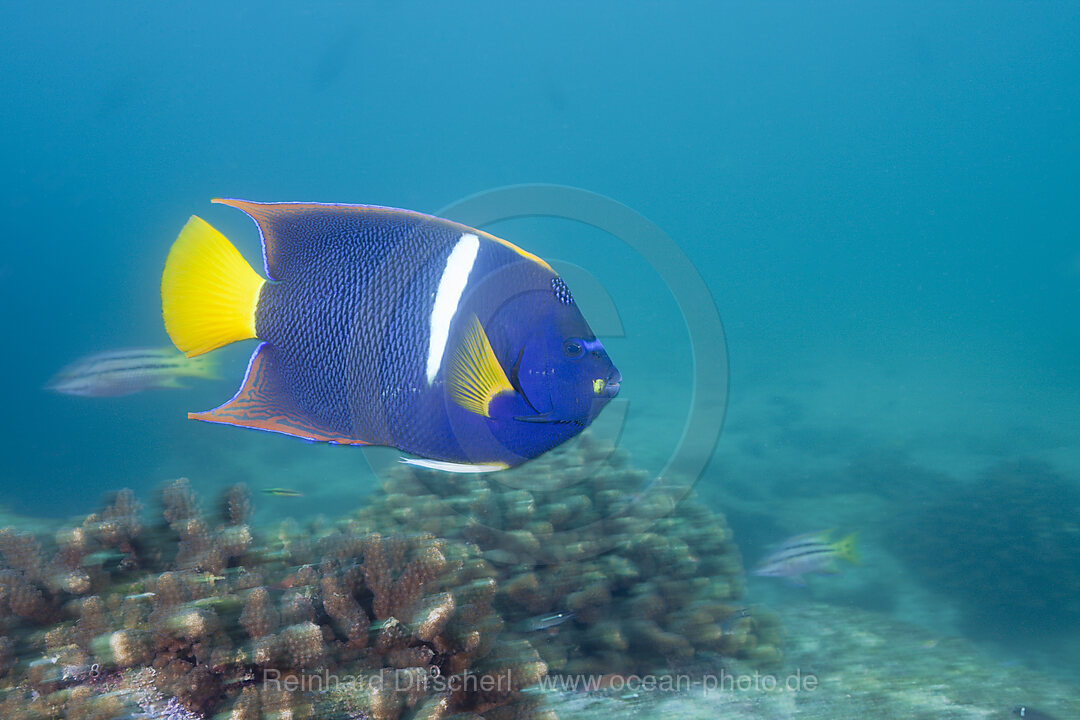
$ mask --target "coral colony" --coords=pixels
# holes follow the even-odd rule
[[[696,654],[710,652],[763,664],[779,660],[777,630],[770,616],[751,617],[740,602],[745,587],[742,560],[724,520],[688,496],[680,501],[660,488],[648,493],[649,474],[632,466],[626,453],[598,443],[589,434],[520,468],[489,475],[446,475],[418,468],[399,467],[384,484],[383,493],[358,515],[383,532],[422,532],[477,545],[498,575],[497,607],[511,631],[523,631],[554,673],[644,673],[691,660]],[[536,628],[556,616],[562,621],[552,628]]]
[[[176,480],[162,490],[160,519],[148,524],[131,491],[120,491],[109,506],[46,542],[28,533],[0,530],[0,716],[6,720],[142,718],[281,718],[552,718],[539,693],[528,692],[547,672],[632,673],[677,666],[709,652],[764,663],[777,659],[775,626],[740,607],[743,567],[723,520],[687,499],[676,506],[668,499],[637,501],[644,474],[587,437],[507,476],[448,476],[410,467],[397,470],[372,505],[336,522],[302,530],[293,522],[267,532],[250,526],[251,499],[243,485],[227,489],[216,513],[204,513],[187,480]]]

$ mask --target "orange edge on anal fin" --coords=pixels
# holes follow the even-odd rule
[[[208,423],[230,425],[236,427],[282,434],[314,442],[326,442],[330,444],[362,446],[370,445],[370,443],[336,434],[323,434],[302,430],[290,424],[272,420],[259,421],[249,420],[243,422],[227,416],[215,416],[213,410],[204,412],[189,412],[187,416],[189,420],[194,420]]]
[[[264,342],[253,353],[240,388],[234,397],[222,405],[209,411],[189,413],[187,418],[204,422],[229,425],[282,434],[311,441],[345,445],[365,445],[370,444],[319,426],[293,405],[288,395],[279,385],[273,348]]]

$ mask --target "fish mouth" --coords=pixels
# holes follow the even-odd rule
[[[613,375],[606,380],[598,381],[596,384],[600,386],[597,391],[597,395],[610,399],[615,397],[619,391],[622,378],[621,374],[616,370]]]

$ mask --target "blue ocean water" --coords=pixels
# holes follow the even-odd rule
[[[523,183],[565,184],[612,198],[646,216],[678,244],[712,292],[726,332],[730,377],[718,357],[713,380],[730,386],[727,426],[697,490],[728,515],[749,563],[787,535],[828,527],[860,531],[868,544],[864,566],[807,592],[951,628],[954,605],[927,586],[897,548],[944,526],[918,524],[919,512],[953,489],[977,491],[1001,467],[1041,468],[1015,474],[1037,500],[1047,473],[1069,488],[1080,483],[1080,106],[1080,8],[1074,3],[545,3],[541,4],[321,3],[141,4],[0,5],[0,174],[4,252],[0,255],[4,396],[0,504],[18,515],[60,517],[86,513],[119,486],[145,491],[181,474],[203,489],[243,480],[254,487],[296,487],[306,494],[287,511],[310,516],[360,502],[376,480],[362,453],[188,422],[185,413],[215,406],[233,394],[251,346],[223,350],[226,380],[112,400],[46,394],[41,387],[60,366],[86,353],[118,347],[166,345],[157,290],[164,256],[187,216],[198,212],[232,238],[249,259],[258,259],[257,232],[239,212],[208,203],[211,197],[370,203],[434,212],[476,193]],[[617,239],[571,221],[550,218],[501,222],[492,229],[605,289],[581,294],[587,314],[613,304],[623,334],[607,343],[625,378],[626,441],[647,468],[661,468],[694,396],[687,332],[665,280]],[[1015,509],[988,496],[986,535],[1026,543],[1051,497]],[[1080,576],[1080,568],[1051,566],[1030,584]],[[755,579],[752,589],[782,605],[786,589]],[[968,565],[994,562],[982,544]],[[875,519],[901,519],[886,530]]]

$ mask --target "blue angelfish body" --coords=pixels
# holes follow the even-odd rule
[[[191,417],[337,443],[389,445],[421,457],[420,463],[451,470],[491,470],[515,465],[551,449],[583,430],[618,390],[620,376],[586,322],[561,279],[544,261],[483,231],[415,212],[370,206],[275,203],[218,200],[247,212],[258,224],[263,242],[266,282],[250,270],[224,237],[194,216],[170,252],[162,284],[163,312],[170,335],[180,349],[192,355],[252,335],[261,340],[239,394],[223,406]],[[218,278],[235,276],[226,288]],[[207,298],[199,308],[190,298]]]

